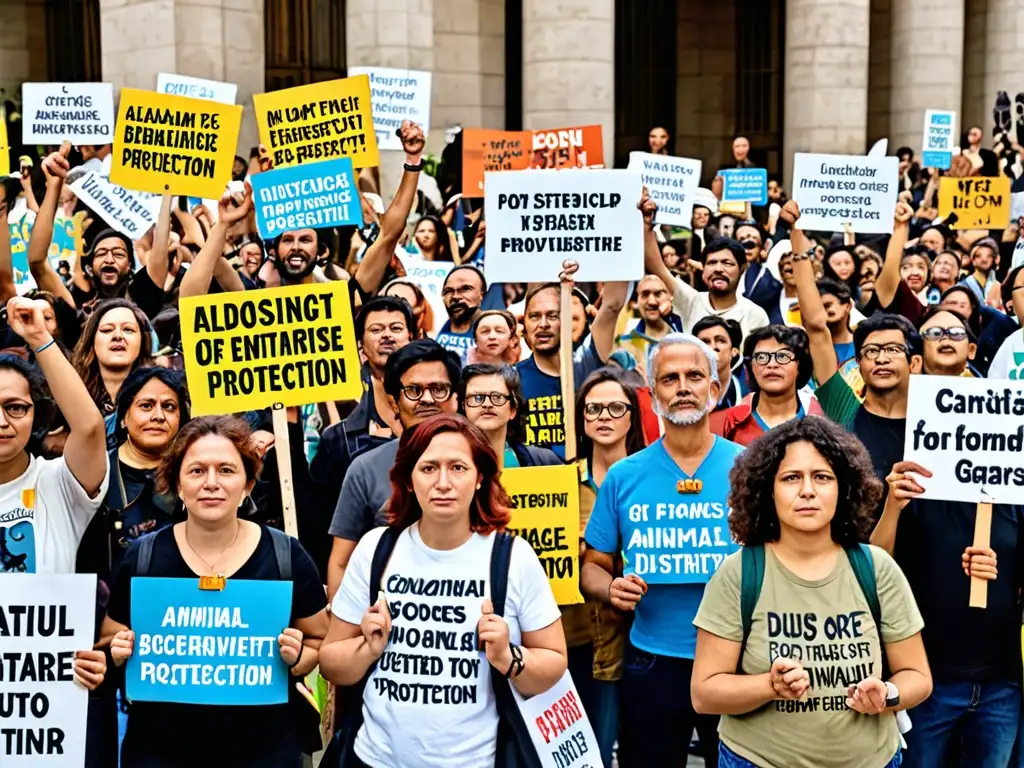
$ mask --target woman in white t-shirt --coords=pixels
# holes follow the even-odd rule
[[[354,740],[355,765],[379,768],[491,768],[495,763],[499,719],[489,665],[508,678],[524,697],[543,693],[566,672],[566,648],[559,612],[546,576],[532,548],[525,541],[513,540],[504,617],[493,614],[489,576],[494,534],[508,523],[510,501],[500,484],[496,457],[484,435],[460,416],[441,414],[428,419],[404,435],[390,476],[394,488],[390,510],[391,526],[401,532],[381,576],[379,597],[369,598],[371,564],[385,528],[373,529],[358,543],[332,606],[332,624],[319,654],[321,672],[336,685],[355,685],[369,672],[363,696],[363,722]]]

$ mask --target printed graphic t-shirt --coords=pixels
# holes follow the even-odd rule
[[[355,741],[355,752],[364,763],[382,768],[486,768],[494,765],[498,718],[486,653],[477,650],[476,630],[484,600],[490,596],[489,573],[493,535],[473,534],[466,543],[450,551],[430,550],[419,537],[417,523],[400,535],[381,582],[393,620],[390,640],[365,688],[363,700],[364,723]],[[511,643],[521,643],[522,633],[544,629],[561,617],[545,573],[530,545],[517,537],[512,548],[505,613]],[[377,528],[362,538],[354,551],[331,610],[339,619],[359,626],[370,604],[369,583],[372,557],[384,528]]]
[[[1007,379],[1017,381],[1024,379],[1024,330],[1014,333],[1005,340],[999,348],[990,365],[988,372],[988,379]]]
[[[51,460],[30,457],[29,468],[19,478],[0,485],[0,573],[13,572],[55,574],[74,573],[78,547],[88,525],[103,502],[109,479],[109,468],[97,495],[91,499],[74,476],[63,458]]]
[[[799,659],[810,676],[811,688],[800,701],[773,701],[752,712],[736,716],[723,716],[718,730],[724,745],[761,768],[839,768],[851,765],[851,755],[857,755],[856,765],[885,766],[900,748],[898,727],[892,712],[870,717],[845,708],[847,686],[870,676],[881,677],[881,643],[868,604],[845,553],[839,551],[835,568],[826,578],[813,581],[802,579],[784,567],[768,546],[765,552],[765,574],[742,661],[742,673],[752,675],[767,673],[776,657]],[[871,547],[882,619],[881,640],[885,643],[897,643],[919,632],[924,625],[905,576],[890,556],[879,548]],[[734,642],[742,642],[741,588],[742,560],[739,553],[730,556],[710,581],[693,624],[707,632]],[[808,734],[827,735],[827,738],[807,738]]]
[[[459,355],[463,364],[466,363],[467,356],[469,349],[476,343],[471,330],[464,333],[456,333],[451,330],[451,320],[445,322],[436,335],[435,340],[446,349]]]

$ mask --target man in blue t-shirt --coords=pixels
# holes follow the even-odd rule
[[[586,548],[581,580],[584,595],[635,615],[625,655],[623,677],[620,686],[621,710],[620,754],[624,765],[674,765],[685,759],[694,726],[698,730],[702,752],[709,765],[716,765],[718,716],[696,716],[690,698],[690,682],[697,634],[692,624],[708,580],[727,555],[736,550],[728,529],[729,472],[743,448],[711,433],[708,419],[719,399],[720,385],[715,351],[694,336],[676,333],[664,337],[649,353],[648,376],[654,409],[663,420],[664,438],[613,465],[600,489],[585,532]],[[615,560],[620,551],[624,559],[624,575],[616,576]]]
[[[436,334],[436,340],[442,347],[459,355],[462,363],[466,363],[468,351],[474,344],[472,329],[472,322],[475,315],[480,308],[486,289],[486,281],[479,269],[470,265],[460,265],[452,269],[446,277],[442,287],[442,299],[450,318]]]

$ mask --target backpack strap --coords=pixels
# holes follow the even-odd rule
[[[134,575],[143,577],[148,576],[150,569],[157,531],[145,535],[138,540],[138,557],[136,571]]]
[[[877,589],[877,584],[872,555],[868,545],[861,543],[847,549],[846,551],[851,567],[867,601],[881,641],[881,609]]]
[[[384,530],[376,546],[371,564],[369,583],[369,605],[374,605],[377,601],[381,586],[384,572],[389,561],[401,532],[398,528],[388,526]]]
[[[268,526],[267,529],[270,534],[280,578],[283,581],[292,581],[292,562],[291,537],[281,530]]]
[[[500,531],[495,533],[492,549],[490,565],[490,585],[491,599],[495,614],[502,617],[505,612],[505,604],[507,596],[508,578],[514,537],[506,532]]]
[[[765,553],[763,544],[753,546],[746,546],[741,549],[741,618],[743,635],[739,657],[737,663],[737,673],[742,675],[742,663],[746,645],[751,631],[754,611],[758,602],[763,582],[765,569]]]

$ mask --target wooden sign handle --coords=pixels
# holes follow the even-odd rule
[[[975,529],[973,547],[990,548],[992,517],[992,503],[980,502],[977,505]],[[977,608],[987,608],[988,580],[971,577],[970,596],[969,606]]]
[[[572,282],[562,281],[560,293],[560,343],[559,352],[561,395],[563,411],[565,444],[564,445],[566,463],[573,463],[576,458],[575,391],[573,359],[572,318]]]
[[[285,531],[288,535],[297,538],[298,534],[290,450],[287,409],[280,404],[276,404],[272,409],[273,425],[278,471],[281,491],[283,515]]]

